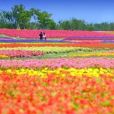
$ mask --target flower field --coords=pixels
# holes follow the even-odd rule
[[[77,37],[79,39],[85,38],[83,39],[87,38],[91,39],[92,38],[96,39],[100,38],[104,38],[105,39],[110,38],[108,39],[113,38],[114,40],[114,34],[113,36],[112,32],[103,32],[89,31],[75,30],[71,31],[73,30],[25,30],[27,29],[23,30],[17,29],[18,30],[14,29],[0,29],[0,34],[12,37],[24,38],[31,39],[36,39],[38,38],[38,34],[42,31],[46,32],[48,38],[54,39],[55,38],[60,38],[58,39],[64,38],[71,37],[71,40],[73,36]]]
[[[84,43],[86,42],[78,43],[69,43],[64,42],[56,43],[58,42],[52,43],[45,42],[35,43],[28,43],[0,43],[0,114],[100,114],[104,113],[105,114],[114,114],[114,43],[104,43],[98,42],[94,43]]]

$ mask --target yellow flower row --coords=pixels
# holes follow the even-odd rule
[[[5,55],[0,55],[0,59],[5,58],[9,58],[9,56]]]
[[[78,47],[63,47],[65,48],[61,47],[56,46],[58,47],[51,47],[47,46],[45,47],[17,47],[13,48],[5,47],[0,48],[0,50],[22,50],[33,51],[37,51],[50,52],[56,52],[54,51],[59,52],[65,51],[76,50],[82,49],[84,48]],[[92,49],[86,48],[85,49],[90,50]]]
[[[8,74],[8,75],[12,75],[15,74],[21,76],[25,75],[34,76],[39,76],[43,78],[45,78],[50,75],[58,76],[62,77],[71,76],[85,76],[94,77],[98,77],[102,75],[114,76],[114,69],[106,68],[108,69],[102,68],[85,68],[81,69],[71,68],[62,68],[50,69],[46,68],[40,69],[29,69],[25,68],[15,69],[9,69],[11,68],[4,70],[0,69],[0,74],[2,74],[4,72]]]
[[[103,53],[99,52],[101,53],[95,53],[91,52],[93,53],[89,53],[77,54],[79,53],[70,54],[69,57],[84,57],[95,56],[99,57],[104,56],[114,56],[114,52],[110,53],[104,52],[106,53],[101,52]]]

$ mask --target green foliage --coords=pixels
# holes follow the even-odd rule
[[[95,30],[104,31],[114,30],[114,23],[106,23],[108,22],[101,23],[89,24],[82,20],[80,20],[75,18],[69,19],[71,20],[67,20],[59,21],[57,24],[52,18],[52,14],[49,13],[45,11],[42,11],[38,9],[32,8],[28,10],[21,4],[20,5],[16,5],[11,8],[11,11],[0,11],[0,28],[12,28],[29,29],[56,29],[73,30]]]
[[[64,20],[66,21],[59,21],[59,29],[62,29],[67,30],[71,29],[71,24],[69,20]]]
[[[22,29],[29,28],[30,21],[31,17],[31,12],[27,10],[24,9],[26,8],[22,5],[15,5],[12,9],[12,11],[14,22],[16,26],[16,28],[21,28]]]

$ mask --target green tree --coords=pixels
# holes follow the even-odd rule
[[[71,24],[72,23],[68,20],[63,20],[65,21],[59,21],[59,29],[69,30],[72,29]]]
[[[0,14],[0,27],[3,28],[12,28],[14,26],[13,23],[12,12],[8,11],[1,11]]]
[[[21,28],[22,29],[29,28],[30,25],[31,13],[30,11],[26,10],[24,6],[22,5],[16,5],[13,7],[12,8],[13,19],[16,26],[16,28]]]
[[[0,11],[0,28],[12,28],[29,29],[56,29],[73,30],[92,30],[103,31],[114,30],[114,22],[110,23],[105,22],[101,23],[97,23],[91,24],[92,23],[87,23],[83,20],[78,19],[74,18],[68,20],[64,20],[60,21],[57,23],[52,19],[52,14],[49,13],[45,11],[42,11],[38,9],[32,8],[28,10],[25,9],[24,5],[20,4],[21,5],[16,5],[12,7],[10,11]]]
[[[83,20],[79,20],[74,18],[70,20],[71,26],[72,29],[75,30],[84,30],[86,25],[85,26],[85,22]]]

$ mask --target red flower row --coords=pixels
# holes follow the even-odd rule
[[[0,50],[0,55],[4,55],[10,57],[27,57],[36,56],[40,56],[44,55],[44,53],[40,51],[32,51],[18,50]]]

